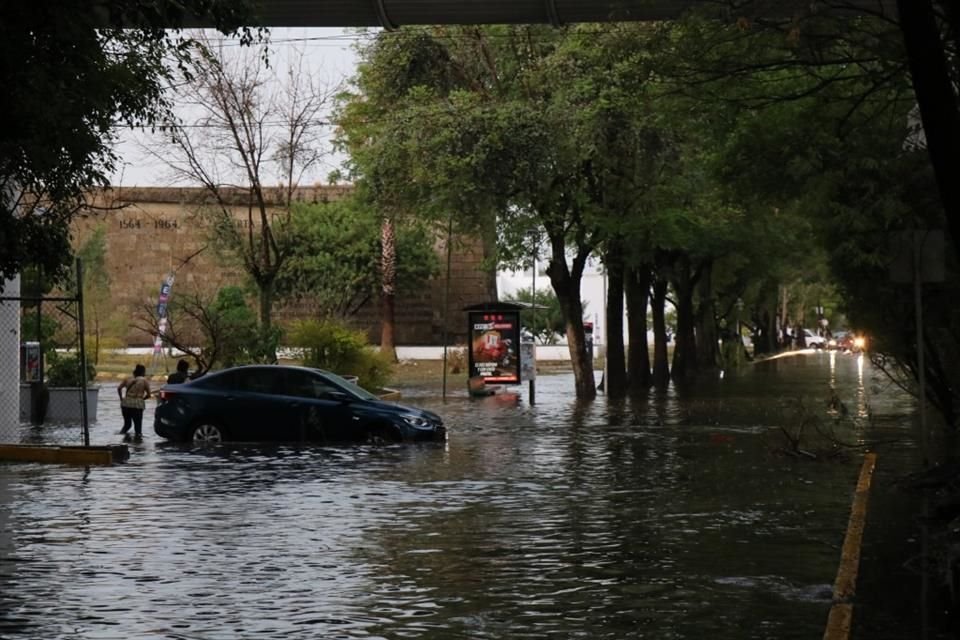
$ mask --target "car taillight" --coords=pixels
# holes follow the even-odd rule
[[[175,394],[169,391],[165,390],[161,390],[159,393],[159,397],[160,401],[168,401],[173,398]]]

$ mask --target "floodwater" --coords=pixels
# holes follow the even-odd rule
[[[189,639],[251,638],[678,639],[821,638],[864,449],[880,452],[865,548],[856,631],[863,638],[914,638],[916,587],[910,574],[888,574],[908,532],[888,524],[905,503],[892,482],[916,461],[911,401],[855,355],[811,353],[762,363],[686,390],[619,403],[576,404],[571,375],[541,376],[536,383],[536,406],[504,395],[472,400],[459,388],[443,402],[439,389],[404,388],[405,401],[443,414],[450,436],[446,444],[322,447],[231,445],[206,449],[166,444],[149,429],[123,465],[90,468],[35,464],[0,464],[0,638],[166,638]],[[119,409],[112,393],[103,393],[92,444],[118,443]],[[822,454],[832,439],[852,445],[837,459],[784,455],[788,430],[803,449]],[[844,406],[839,411],[828,409],[831,384]]]

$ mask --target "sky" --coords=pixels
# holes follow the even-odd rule
[[[325,85],[331,87],[347,81],[354,73],[356,65],[356,55],[352,47],[370,37],[351,30],[336,28],[302,28],[298,29],[272,29],[270,50],[271,64],[278,73],[282,72],[290,55],[302,50],[307,69]],[[142,151],[143,144],[156,146],[156,141],[148,133],[127,129],[120,131],[118,149],[121,161],[111,179],[113,186],[184,186],[183,182],[177,182],[162,163],[151,158]],[[326,182],[328,174],[343,159],[334,156],[306,178],[305,183]],[[190,121],[190,111],[185,106],[177,110],[186,123]]]

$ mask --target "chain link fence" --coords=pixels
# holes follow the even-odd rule
[[[0,345],[4,354],[19,351],[19,368],[13,365],[17,361],[6,356],[0,363],[0,381],[5,409],[0,415],[0,444],[67,445],[89,445],[89,424],[96,419],[98,389],[93,383],[95,372],[87,362],[82,338],[84,331],[82,293],[75,295],[34,297],[20,295],[8,288],[0,297]],[[17,404],[20,411],[14,411],[11,404]]]

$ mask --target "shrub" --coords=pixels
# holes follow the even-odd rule
[[[372,390],[382,388],[392,373],[392,365],[386,357],[371,348],[364,333],[332,321],[311,321],[297,322],[290,331],[290,345],[303,350],[303,362],[305,366],[324,369],[340,375],[355,375],[359,377],[360,386]]]
[[[209,311],[210,315],[216,319],[216,336],[210,336],[210,343],[218,343],[217,360],[224,368],[258,361],[255,354],[250,352],[260,350],[260,332],[255,314],[247,305],[241,287],[229,286],[220,290]]]
[[[80,360],[77,354],[60,355],[55,353],[48,360],[48,366],[46,372],[46,381],[49,386],[60,387],[78,387],[82,385]],[[89,385],[96,377],[96,371],[94,365],[87,361],[87,377],[86,381]]]
[[[449,373],[458,374],[465,370],[468,364],[466,347],[460,346],[462,347],[454,347],[449,349],[447,355],[447,362]]]

